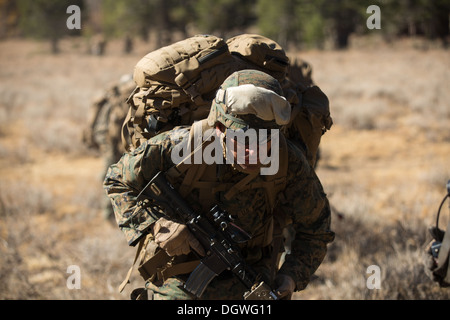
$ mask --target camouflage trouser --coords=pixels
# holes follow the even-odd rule
[[[99,177],[102,183],[109,168],[113,164],[117,163],[120,159],[122,155],[121,149],[119,150],[117,141],[107,136],[106,133],[101,133],[96,135],[96,141],[100,147],[101,155],[103,159],[103,169]],[[112,207],[110,198],[105,195],[102,200],[102,214],[104,219],[114,219],[114,212]]]
[[[164,300],[191,300],[196,299],[193,295],[189,293],[183,288],[184,280],[178,277],[166,279],[163,284],[158,286],[150,282],[146,282],[145,289],[143,288],[135,290],[132,294],[132,299]],[[201,298],[203,300],[241,300],[246,289],[238,279],[230,275],[231,276],[224,279],[216,278],[208,285]]]

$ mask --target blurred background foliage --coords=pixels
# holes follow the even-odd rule
[[[171,37],[176,32],[188,37],[196,33],[206,33],[226,37],[242,32],[256,32],[272,38],[286,48],[344,48],[348,46],[350,34],[364,35],[374,31],[366,28],[366,21],[371,14],[366,12],[369,5],[378,5],[381,10],[381,29],[375,31],[388,41],[401,37],[421,36],[428,39],[441,40],[448,47],[450,0],[327,0],[213,0],[32,0],[0,0],[0,39],[11,37],[37,37],[51,40],[54,51],[58,52],[57,43],[62,36],[78,36],[91,37],[99,34],[106,39],[125,37],[147,41],[153,34],[158,46],[166,45],[172,41]],[[69,5],[79,5],[82,13],[82,30],[68,30],[65,24],[68,17],[66,10]]]

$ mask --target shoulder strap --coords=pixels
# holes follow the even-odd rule
[[[225,194],[225,198],[229,200],[230,199],[239,192],[249,188],[257,188],[261,187],[265,188],[266,193],[268,202],[271,210],[274,208],[276,201],[277,196],[280,191],[284,190],[286,185],[288,166],[288,155],[287,144],[285,139],[283,135],[280,135],[279,158],[280,163],[278,171],[275,175],[270,175],[264,176],[264,181],[260,181],[252,182],[255,178],[259,176],[259,171],[248,175],[243,179],[231,187],[229,191]]]
[[[189,133],[188,147],[186,148],[191,151],[194,146],[196,148],[179,163],[170,168],[166,173],[170,178],[177,178],[184,174],[188,169],[192,170],[198,170],[200,166],[206,166],[206,164],[193,165],[192,162],[195,158],[195,154],[198,152],[203,152],[204,145],[208,142],[207,140],[201,141],[203,138],[203,132],[209,127],[208,123],[206,119],[198,121],[193,124]],[[194,171],[193,171],[188,174],[194,178],[195,173]],[[200,139],[201,140],[196,142],[195,139]],[[187,179],[186,183],[190,181]]]
[[[267,183],[265,187],[268,198],[269,204],[272,210],[273,210],[275,206],[278,193],[284,190],[286,186],[287,181],[288,163],[288,149],[286,141],[284,135],[280,134],[279,161],[279,168],[277,174],[265,176],[266,181]]]

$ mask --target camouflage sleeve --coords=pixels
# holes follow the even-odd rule
[[[129,244],[134,246],[146,232],[150,225],[162,216],[163,213],[154,209],[140,205],[137,201],[137,196],[143,189],[151,178],[158,172],[167,170],[172,164],[170,157],[170,139],[166,134],[162,134],[151,139],[132,152],[124,154],[120,160],[109,168],[104,181],[104,188],[112,203],[119,228],[123,231]]]
[[[296,234],[291,246],[291,254],[286,255],[285,261],[279,273],[290,275],[295,281],[297,286],[296,290],[303,290],[309,282],[311,276],[316,270],[322,262],[327,251],[327,244],[334,240],[334,233],[330,229],[330,209],[328,200],[320,182],[314,171],[308,164],[305,158],[296,147],[294,152],[289,152],[289,173],[287,186],[283,194],[284,201],[281,208],[289,215],[292,220]]]

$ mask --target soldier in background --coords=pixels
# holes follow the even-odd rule
[[[130,54],[133,50],[134,45],[133,44],[133,40],[131,36],[127,34],[124,40],[124,47],[123,52],[126,54]]]
[[[90,39],[89,44],[88,53],[94,55],[99,56],[103,56],[105,53],[106,48],[107,44],[107,40],[103,34],[96,34]]]
[[[88,148],[99,151],[103,160],[103,169],[99,177],[102,182],[107,170],[110,165],[117,162],[125,151],[123,148],[121,140],[121,128],[128,111],[128,105],[125,101],[135,87],[132,75],[126,74],[121,77],[118,83],[114,84],[93,101],[88,120],[88,124],[83,133],[83,142]],[[104,219],[113,219],[114,215],[110,201],[107,197],[104,197],[102,204],[103,212]]]
[[[439,284],[440,287],[450,287],[450,266],[449,262],[450,254],[450,221],[449,221],[445,231],[439,227],[439,219],[441,210],[447,199],[450,199],[450,181],[449,179],[446,186],[447,188],[447,193],[440,205],[437,214],[436,221],[436,225],[428,227],[430,234],[433,238],[426,247],[424,258],[425,272],[429,278]],[[450,213],[450,200],[448,207]]]

